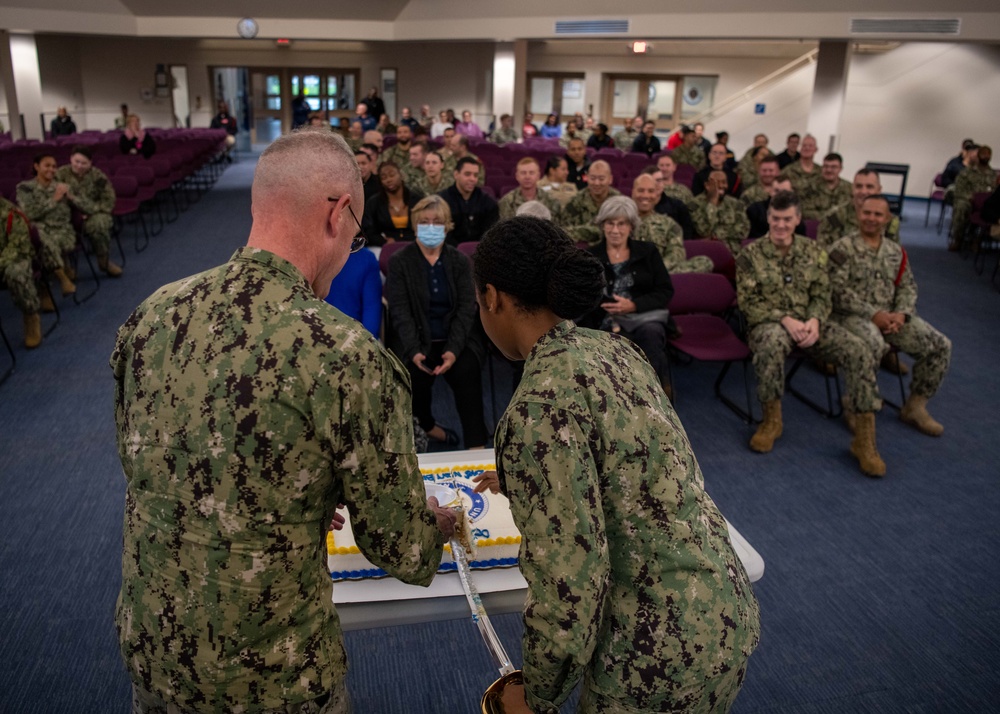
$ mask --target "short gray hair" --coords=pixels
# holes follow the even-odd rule
[[[530,216],[545,220],[552,220],[552,215],[551,210],[541,201],[534,200],[527,201],[517,208],[516,212],[516,216]]]
[[[629,221],[632,227],[633,236],[641,224],[636,204],[631,198],[621,195],[609,197],[603,202],[594,222],[597,226],[602,226],[606,221],[618,218],[624,218]]]

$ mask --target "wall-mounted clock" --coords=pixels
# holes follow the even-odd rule
[[[258,23],[253,18],[243,18],[237,22],[237,31],[241,38],[248,39],[252,39],[257,36],[259,29]]]

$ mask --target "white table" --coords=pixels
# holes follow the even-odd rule
[[[393,578],[373,580],[334,582],[333,597],[344,630],[363,629],[376,626],[391,626],[470,617],[469,609],[457,572],[438,573],[428,588],[405,584]],[[520,612],[523,608],[527,585],[517,568],[473,571],[473,576],[487,612],[494,614]],[[425,469],[460,464],[483,464],[495,462],[492,448],[472,451],[431,453],[419,455],[420,466]],[[752,582],[759,580],[764,574],[764,560],[727,519],[731,541]]]

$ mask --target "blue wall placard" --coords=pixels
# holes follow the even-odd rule
[[[754,113],[757,115],[761,115],[765,114],[766,105],[763,103],[756,103],[755,106]]]

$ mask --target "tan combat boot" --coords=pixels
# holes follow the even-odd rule
[[[884,476],[886,472],[886,465],[877,451],[875,440],[875,412],[864,412],[855,414],[856,429],[854,438],[851,444],[851,453],[858,459],[861,470],[868,476],[879,477]]]
[[[63,269],[69,279],[75,281],[77,274],[75,269],[72,265],[68,260],[64,260],[64,265]]]
[[[74,294],[76,291],[76,287],[63,268],[58,268],[52,272],[59,281],[63,296]]]
[[[898,354],[889,351],[881,360],[881,367],[892,374],[905,375],[909,374],[909,369],[907,365],[898,358]]]
[[[943,426],[931,417],[926,409],[928,398],[911,393],[900,412],[900,417],[903,422],[911,425],[926,435],[939,436],[943,433]]]
[[[763,403],[763,420],[750,441],[750,449],[760,453],[766,453],[772,450],[775,440],[782,436],[783,428],[781,405],[781,400],[774,400]]]
[[[41,344],[42,338],[40,315],[37,313],[24,314],[24,343],[26,348],[31,349],[38,347]]]
[[[39,288],[38,292],[41,310],[42,312],[49,313],[55,312],[56,308],[54,304],[50,293],[47,288]]]
[[[118,277],[123,273],[122,268],[111,261],[107,255],[98,258],[98,265],[101,270],[110,277]]]
[[[850,409],[850,402],[848,396],[844,396],[841,398],[842,410],[845,422],[852,434],[856,433],[857,414]]]

